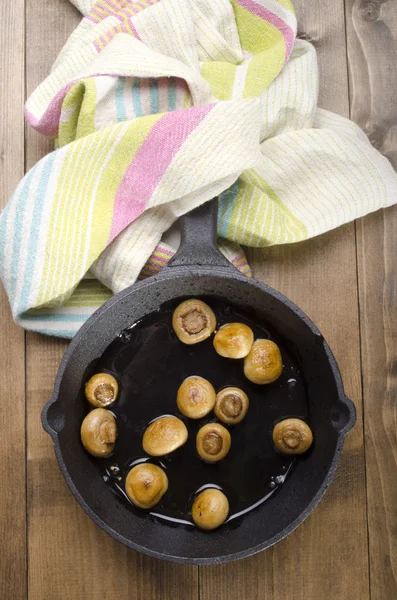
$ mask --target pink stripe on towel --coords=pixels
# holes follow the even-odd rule
[[[154,254],[159,253],[165,254],[170,257],[173,257],[175,253],[175,252],[165,248],[163,246],[159,245],[155,248]]]
[[[142,214],[149,202],[152,195],[170,164],[187,139],[212,109],[214,104],[185,110],[180,110],[165,114],[153,127],[135,156],[126,172],[118,190],[114,204],[113,219],[108,244],[132,222]]]
[[[36,129],[42,134],[46,136],[55,136],[58,132],[60,115],[64,98],[76,81],[72,81],[59,91],[50,103],[43,116],[39,119],[34,116],[25,105],[25,115],[28,122],[32,127]]]

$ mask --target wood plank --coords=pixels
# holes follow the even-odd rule
[[[0,333],[1,343],[0,356],[1,362],[0,395],[3,405],[0,415],[0,478],[2,491],[0,497],[0,597],[18,600],[26,597],[27,590],[26,565],[26,501],[25,468],[25,373],[24,365],[25,351],[24,331],[13,324],[10,308],[4,291],[1,285],[0,298]],[[0,77],[3,84],[0,90],[0,209],[4,207],[19,181],[24,176],[24,130],[23,109],[25,93],[24,88],[24,62],[25,58],[24,35],[25,31],[24,0],[15,0],[13,3],[0,3]]]
[[[40,413],[44,403],[50,396],[59,362],[67,343],[29,333],[27,339],[28,436],[29,546],[29,588],[31,600],[54,598],[61,600],[80,598],[87,600],[126,598],[133,600],[143,598],[196,600],[198,593],[197,568],[166,563],[145,557],[127,549],[114,541],[92,523],[68,491],[57,465],[50,439],[41,428]],[[39,16],[36,0],[27,0],[27,81],[29,93],[45,77],[63,42],[79,20],[79,16],[67,0],[42,0]],[[31,130],[28,135],[27,154],[29,167],[51,149],[51,144]]]
[[[360,311],[362,340],[363,391],[365,411],[365,427],[371,595],[372,600],[382,600],[397,597],[397,484],[395,475],[397,460],[396,404],[397,398],[396,366],[397,362],[397,267],[395,259],[397,251],[397,208],[393,207],[361,219],[357,225],[357,237]],[[384,153],[397,169],[397,111],[395,99],[397,94],[397,78],[395,72],[397,61],[397,6],[395,2],[362,3],[346,0],[348,43],[348,55],[352,102],[351,117],[366,131],[374,145]]]
[[[242,562],[215,568],[210,567],[200,568],[200,600],[235,600],[243,598],[250,600],[301,600],[369,598],[367,533],[360,367],[358,308],[354,226],[350,224],[323,236],[300,244],[248,252],[255,276],[283,292],[303,308],[316,323],[330,344],[340,365],[347,393],[354,401],[358,410],[357,425],[347,439],[342,461],[335,482],[320,505],[305,522],[290,536],[271,549]],[[343,0],[332,1],[322,0],[314,3],[294,0],[295,8],[300,20],[300,30],[306,38],[313,42],[318,52],[320,71],[320,106],[347,116],[349,111]]]
[[[365,2],[357,0],[346,0],[349,72],[351,96],[351,116],[366,132],[374,146],[387,156],[397,169],[397,112],[396,108],[397,80],[394,69],[397,62],[397,3],[384,0],[373,2]]]

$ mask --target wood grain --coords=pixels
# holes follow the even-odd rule
[[[354,225],[350,224],[319,238],[300,244],[275,248],[264,251],[248,251],[256,277],[283,292],[301,306],[317,324],[334,351],[341,368],[346,390],[358,409],[357,425],[347,439],[342,461],[335,482],[320,505],[294,533],[271,549],[245,561],[215,568],[200,568],[200,600],[228,600],[246,598],[250,600],[317,600],[321,598],[344,600],[369,598],[365,482],[360,371],[358,308]],[[318,52],[321,82],[320,106],[347,116],[349,109],[343,0],[308,2],[300,0],[293,2],[300,20],[299,29],[303,37],[313,42]]]
[[[0,395],[2,403],[0,414],[0,480],[1,484],[0,507],[0,597],[18,600],[26,597],[26,497],[25,474],[25,399],[24,332],[13,324],[9,304],[2,288],[0,292],[1,360]],[[0,3],[0,76],[2,83],[0,93],[0,207],[3,208],[24,173],[24,127],[23,123],[24,87],[24,0],[15,0],[10,7],[7,3]]]
[[[365,424],[371,595],[372,600],[386,600],[397,597],[397,483],[396,479],[397,455],[397,381],[396,377],[397,353],[397,266],[395,258],[397,254],[397,211],[394,207],[367,217],[357,223],[357,239],[362,352],[363,389],[365,407]],[[347,0],[346,5],[351,93],[352,99],[351,116],[369,135],[374,144],[397,166],[397,109],[396,105],[397,87],[397,2],[358,2]]]
[[[353,120],[360,124],[369,137],[373,145],[386,155],[397,169],[397,111],[396,107],[397,87],[397,77],[395,71],[397,60],[397,4],[389,0],[346,0],[346,8],[348,39],[348,50],[351,97],[351,112]]]
[[[27,340],[28,446],[28,468],[29,596],[31,600],[56,599],[113,600],[127,598],[134,600],[146,598],[160,600],[196,600],[198,596],[198,576],[196,567],[176,565],[147,558],[127,549],[114,541],[90,521],[69,492],[57,465],[50,438],[42,429],[40,419],[41,409],[50,396],[60,360],[67,343],[28,333]],[[28,92],[32,91],[47,74],[63,43],[79,21],[80,16],[67,0],[46,0],[41,2],[41,19],[37,14],[37,1],[27,0],[27,60],[26,71]],[[29,130],[27,137],[27,160],[30,167],[52,148],[51,142]]]
[[[25,425],[25,364],[23,331],[14,326],[3,290],[0,294],[1,339],[3,343],[0,391],[3,402],[11,395],[12,410],[0,412],[0,473],[2,485],[0,500],[0,598],[41,600],[49,598],[119,599],[246,600],[348,600],[390,600],[397,597],[397,486],[396,482],[397,446],[396,408],[397,402],[397,208],[373,214],[357,223],[357,260],[354,225],[350,224],[317,239],[297,245],[250,252],[255,275],[290,296],[316,321],[335,353],[341,367],[346,389],[358,408],[358,423],[348,439],[336,480],[322,503],[296,532],[270,550],[235,564],[201,568],[185,567],[159,562],[126,550],[92,524],[69,493],[58,468],[49,438],[42,430],[40,420],[41,407],[51,394],[54,379],[66,343],[33,334],[27,334],[26,358],[27,429]],[[320,106],[351,117],[365,129],[373,143],[397,166],[397,75],[397,3],[392,0],[319,0],[315,3],[295,0],[301,33],[317,47],[321,79]],[[0,90],[0,201],[3,206],[24,173],[24,131],[23,126],[25,1],[0,2],[0,74],[6,83]],[[39,12],[35,0],[26,0],[26,84],[29,93],[46,75],[64,41],[80,18],[68,0],[42,0]],[[29,168],[53,147],[51,142],[28,130],[26,140],[26,163]],[[362,423],[359,317],[361,321],[362,372],[365,407],[365,462]],[[25,432],[27,436],[27,508],[25,489]],[[347,33],[350,97],[347,76],[345,23]],[[28,512],[28,564],[26,558],[26,507]],[[365,465],[367,474],[368,530],[366,518]]]

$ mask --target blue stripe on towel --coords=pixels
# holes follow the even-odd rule
[[[233,210],[234,202],[237,196],[239,188],[239,179],[231,187],[220,195],[219,200],[218,232],[220,236],[226,237],[228,229],[229,223],[230,218]]]
[[[127,120],[127,116],[124,97],[125,83],[126,81],[124,77],[119,77],[116,92],[116,106],[117,118],[118,122],[123,122]]]
[[[31,228],[29,238],[27,259],[24,271],[24,282],[18,306],[17,314],[20,314],[28,309],[28,304],[30,291],[34,273],[34,269],[38,242],[40,235],[40,231],[45,198],[47,194],[49,182],[52,170],[57,154],[57,152],[53,152],[46,159],[34,202]]]
[[[90,317],[92,313],[82,314],[43,314],[39,314],[31,312],[25,314],[20,318],[24,321],[31,321],[54,322],[63,322],[67,323],[76,322],[84,322]]]
[[[158,83],[157,79],[151,78],[149,81],[149,90],[150,106],[150,110],[151,114],[158,114],[160,111],[159,92]]]
[[[13,246],[11,262],[11,285],[10,296],[11,304],[14,304],[17,279],[17,272],[23,231],[23,227],[19,226],[14,229]],[[37,167],[31,170],[26,177],[19,197],[17,203],[17,208],[15,218],[15,223],[22,221],[25,210],[25,206],[29,197],[30,188],[32,180],[37,168]]]
[[[171,77],[168,81],[168,111],[172,111],[176,110],[176,81],[175,77]]]
[[[142,108],[141,97],[140,80],[138,78],[134,78],[133,82],[132,91],[132,98],[134,110],[136,117],[140,117],[143,116],[143,112]]]

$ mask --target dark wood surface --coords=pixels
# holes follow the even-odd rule
[[[0,447],[0,599],[90,599],[211,600],[394,600],[397,596],[397,282],[397,208],[390,208],[303,244],[249,252],[255,276],[286,293],[313,318],[328,340],[340,364],[347,392],[358,408],[358,422],[348,439],[339,472],[325,499],[300,528],[274,548],[238,563],[213,567],[187,567],[160,562],[126,550],[93,525],[70,495],[58,469],[49,437],[41,430],[40,411],[50,392],[66,343],[23,332],[13,325],[5,293],[0,294],[2,374],[1,380]],[[318,50],[321,82],[320,106],[353,118],[369,135],[374,144],[397,165],[397,1],[295,0],[301,31]],[[62,44],[79,20],[79,14],[67,0],[41,0],[39,11],[36,0],[16,0],[0,3],[0,72],[4,83],[0,92],[0,160],[1,204],[5,204],[22,174],[51,149],[51,143],[29,129],[25,136],[22,118],[24,99],[46,75]]]
[[[15,598],[24,598],[26,593],[26,443],[25,416],[25,350],[24,333],[14,325],[10,316],[10,311],[4,291],[0,285],[1,361],[0,396],[3,405],[0,414],[0,479],[1,485],[0,504],[0,593],[4,581],[4,597]],[[2,209],[24,172],[24,126],[22,117],[24,100],[24,58],[25,54],[24,33],[25,21],[24,0],[16,0],[9,6],[0,3],[0,74],[3,81],[0,106],[0,205]]]
[[[395,206],[357,221],[357,244],[360,328],[361,332],[363,398],[365,413],[364,423],[367,490],[367,510],[371,596],[372,600],[386,600],[397,598],[397,342],[397,208]],[[375,146],[390,159],[397,170],[397,1],[361,2],[357,0],[346,0],[346,6],[351,106],[351,118],[362,126]]]

